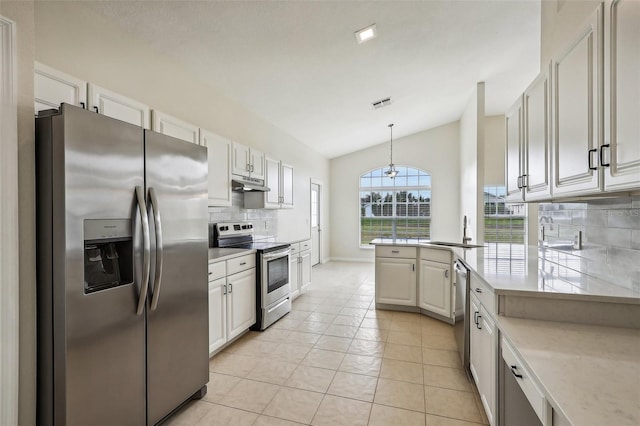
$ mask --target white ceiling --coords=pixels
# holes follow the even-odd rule
[[[476,82],[486,82],[486,115],[503,114],[539,71],[540,41],[540,2],[520,0],[424,1],[222,1],[86,2],[89,6],[130,32],[145,40],[155,49],[179,61],[218,90],[325,156],[331,158],[387,141],[389,136],[387,124],[394,122],[394,139],[459,119],[473,92]],[[353,31],[377,23],[378,38],[358,46]],[[377,110],[372,109],[371,102],[391,96],[393,105]]]

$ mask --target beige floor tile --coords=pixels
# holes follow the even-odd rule
[[[306,344],[315,344],[320,337],[320,334],[309,333],[297,331],[292,331],[288,337],[288,343],[292,343],[299,344],[299,343]]]
[[[313,313],[308,316],[306,320],[307,321],[330,323],[335,319],[336,315],[332,313],[313,312]]]
[[[244,355],[253,356],[259,358],[266,357],[272,354],[279,345],[279,343],[268,341],[260,340],[256,338],[248,342],[241,345],[234,353]]]
[[[197,426],[225,426],[229,425],[238,426],[249,426],[253,424],[257,418],[258,414],[249,412],[242,410],[216,404],[210,404],[213,406],[199,422],[191,424]]]
[[[388,379],[419,384],[423,384],[423,365],[421,364],[411,362],[388,359],[383,359],[380,372],[380,378]]]
[[[219,402],[222,405],[259,413],[261,413],[280,388],[279,386],[267,383],[243,379]]]
[[[471,383],[462,369],[443,367],[423,364],[424,384],[428,386],[438,387],[470,392],[472,391]]]
[[[303,424],[295,422],[268,416],[262,415],[257,418],[257,419],[253,424],[253,426],[299,426]]]
[[[391,311],[384,310],[378,309],[369,309],[366,315],[364,316],[367,318],[371,318],[386,319],[391,320],[393,316],[393,312]]]
[[[453,351],[457,350],[457,344],[453,333],[446,333],[435,334],[428,332],[422,331],[422,347],[426,347],[445,350],[449,350]]]
[[[373,401],[377,383],[377,378],[363,375],[343,372],[338,371],[335,376],[327,392],[329,394],[371,402]]]
[[[386,405],[416,411],[425,412],[424,386],[416,384],[385,379],[378,380],[374,402],[378,404]]]
[[[307,311],[291,311],[282,319],[292,319],[299,320],[303,321],[307,319],[311,312]]]
[[[392,321],[413,322],[419,324],[421,323],[422,315],[418,313],[407,312],[395,311],[391,311],[393,312]]]
[[[419,334],[421,331],[421,324],[414,321],[405,321],[393,319],[390,325],[390,331],[396,331],[405,332]]]
[[[332,324],[325,330],[324,335],[340,337],[353,338],[358,330],[358,326],[340,325],[336,324]]]
[[[459,353],[455,351],[450,351],[427,348],[422,348],[423,359],[423,363],[426,364],[446,367],[457,368],[463,368],[460,360]]]
[[[391,325],[391,320],[387,319],[377,318],[365,318],[360,325],[361,328],[371,328],[385,330],[389,330]]]
[[[392,425],[405,426],[425,426],[425,414],[419,412],[381,405],[373,404],[368,426],[388,426]]]
[[[266,341],[281,343],[287,341],[287,336],[290,334],[291,330],[272,328],[274,327],[270,327],[263,332],[255,339]]]
[[[209,365],[209,370],[213,372],[240,377],[244,377],[257,365],[260,360],[259,358],[231,353],[229,354],[225,353],[221,353],[211,358]]]
[[[317,392],[326,392],[335,374],[335,370],[330,370],[326,369],[300,365],[294,371],[287,381],[286,386]]]
[[[320,405],[313,419],[311,424],[315,426],[365,426],[367,425],[372,404],[366,402],[329,395],[326,395]]]
[[[352,354],[347,354],[343,360],[339,368],[339,371],[343,371],[351,373],[373,376],[377,376],[379,375],[382,359],[375,357]]]
[[[479,426],[478,424],[450,418],[431,415],[427,413],[426,418],[426,425],[429,426]]]
[[[331,314],[335,315],[339,313],[343,306],[342,302],[341,304],[337,305],[333,304],[325,304],[321,305],[317,308],[316,308],[315,312],[320,313]]]
[[[328,369],[337,370],[345,355],[343,352],[331,351],[324,350],[320,349],[312,349],[307,355],[301,364],[310,366],[315,367]]]
[[[330,350],[334,351],[347,352],[348,349],[353,339],[349,338],[333,336],[328,336],[324,335],[315,344],[314,348],[319,349]]]
[[[238,377],[215,373],[213,372],[209,372],[209,381],[207,385],[207,392],[203,398],[204,401],[213,402],[218,402],[234,387],[242,380]]]
[[[303,320],[299,319],[295,319],[292,317],[290,318],[286,317],[279,320],[270,326],[271,327],[277,329],[295,330],[297,328],[302,324]]]
[[[356,339],[365,340],[385,342],[388,340],[389,330],[376,329],[364,328],[360,327],[355,336]]]
[[[450,324],[444,322],[424,315],[421,319],[421,327],[422,331],[431,334],[441,334],[445,335],[454,333],[454,326]]]
[[[197,423],[212,409],[212,403],[201,401],[191,401],[166,421],[165,425],[170,426],[191,426]]]
[[[362,340],[354,339],[351,344],[348,350],[348,353],[370,356],[378,357],[382,357],[384,354],[386,346],[386,343],[366,340]]]
[[[294,331],[309,333],[321,334],[329,327],[330,323],[319,322],[313,321],[305,321]]]
[[[426,412],[430,414],[478,423],[482,423],[482,419],[474,398],[473,393],[447,389],[425,386],[425,396]]]
[[[389,330],[389,336],[387,342],[390,343],[407,345],[414,346],[421,346],[421,332],[413,332],[397,331]],[[393,321],[392,324],[393,327]]]
[[[368,310],[366,309],[358,308],[354,308],[344,307],[340,312],[339,314],[341,315],[358,317],[362,319],[364,318]]]
[[[258,364],[245,378],[249,379],[279,385],[283,385],[288,379],[297,367],[297,363],[278,361],[271,359],[262,359]]]
[[[422,363],[422,350],[420,347],[387,343],[383,357],[385,358],[411,362]]]
[[[360,300],[353,300],[351,299],[345,303],[344,307],[351,308],[364,309],[368,309],[371,304],[371,302],[370,301]]]
[[[307,311],[312,312],[320,305],[317,303],[305,303],[301,301],[293,304],[292,305],[292,311]]]
[[[311,422],[323,398],[323,394],[299,389],[281,388],[263,412],[266,415],[307,424]]]
[[[276,349],[272,355],[274,360],[292,363],[300,363],[306,356],[313,346],[308,344],[297,344],[283,343]]]
[[[335,319],[333,320],[332,324],[340,325],[344,325],[358,327],[362,321],[360,317],[337,315]]]

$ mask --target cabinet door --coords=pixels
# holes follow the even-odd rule
[[[470,300],[470,368],[472,375],[479,390],[482,382],[482,377],[483,371],[482,367],[483,363],[482,356],[483,352],[481,342],[482,342],[481,331],[480,304],[478,300],[473,293],[471,293]]]
[[[505,171],[506,195],[508,200],[513,201],[523,201],[523,192],[521,187],[522,163],[522,118],[523,114],[522,107],[522,98],[519,98],[517,102],[508,110],[505,116],[506,134],[506,158]]]
[[[376,258],[375,271],[375,284],[376,288],[375,293],[376,303],[410,306],[417,306],[416,301],[417,297],[416,290],[416,259],[387,258]]]
[[[551,198],[550,177],[550,154],[549,123],[550,119],[549,98],[550,93],[548,72],[544,72],[538,76],[525,92],[523,96],[524,128],[524,174],[523,183],[525,194],[524,198],[528,201],[533,200],[547,199]]]
[[[311,263],[311,251],[302,251],[300,254],[300,284],[301,292],[304,292],[311,283],[312,266]]]
[[[480,349],[482,353],[481,358],[482,379],[478,389],[480,397],[490,425],[495,425],[496,399],[496,384],[497,372],[496,368],[497,358],[497,336],[495,323],[485,309],[481,305],[480,309],[481,317],[479,321],[481,323],[480,338]]]
[[[266,166],[266,170],[265,185],[271,189],[264,194],[265,200],[265,208],[280,208],[280,162],[267,157],[265,160]]]
[[[88,97],[89,109],[98,113],[148,129],[150,129],[150,110],[148,106],[139,102],[91,83],[88,83]]]
[[[448,318],[451,318],[451,271],[450,265],[442,263],[424,260],[420,260],[420,265],[419,306],[421,308]]]
[[[300,290],[299,267],[299,257],[297,254],[290,257],[289,270],[289,279],[291,295],[292,301],[300,295]]]
[[[242,176],[248,177],[250,168],[250,152],[249,147],[233,141],[232,174],[236,174]]]
[[[235,337],[256,323],[256,279],[255,268],[250,269],[227,277],[227,321],[228,331],[227,335],[229,340]]]
[[[153,110],[153,131],[182,140],[196,144],[199,144],[199,127],[156,110]]]
[[[231,141],[206,130],[200,130],[200,145],[208,147],[208,206],[232,206],[231,175],[231,168],[232,146]]]
[[[554,179],[553,196],[586,194],[599,192],[600,186],[598,163],[598,148],[600,144],[600,133],[602,129],[602,97],[600,92],[602,77],[602,7],[599,6],[573,42],[561,56],[553,61],[554,110],[553,117],[553,175]]]
[[[266,158],[264,153],[258,150],[251,148],[250,151],[251,177],[257,179],[265,179],[266,171]]]
[[[226,278],[220,278],[220,279],[209,282],[209,291],[208,295],[209,303],[209,353],[211,354],[223,345],[227,341],[226,328],[226,306],[227,302],[226,289]]]
[[[608,39],[605,72],[605,144],[603,150],[608,148],[609,156],[603,155],[605,164],[611,164],[604,170],[605,178],[605,190],[614,191],[640,188],[640,77],[640,2],[633,0],[616,0],[608,3],[605,25],[607,29],[605,38]]]
[[[63,102],[69,104],[86,108],[87,96],[87,83],[84,81],[71,76],[49,67],[38,62],[34,62],[34,104],[36,114],[40,111],[53,108],[58,109]]]
[[[281,207],[286,208],[294,208],[293,189],[293,166],[285,164],[281,164],[280,168],[281,174],[280,179],[281,195]]]

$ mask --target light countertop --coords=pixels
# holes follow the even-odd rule
[[[552,406],[574,425],[589,426],[615,425],[620,426],[636,426],[640,424],[640,330],[634,329],[521,319],[498,316],[496,320],[501,331],[518,351],[526,367],[536,376]]]
[[[242,255],[251,254],[256,252],[255,250],[238,248],[208,248],[208,256],[209,262],[214,262],[221,261],[233,258]]]

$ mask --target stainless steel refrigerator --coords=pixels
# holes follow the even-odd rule
[[[208,378],[208,320],[207,275],[208,224],[207,209],[207,149],[63,103],[60,110],[36,119],[38,314],[38,393],[37,420],[39,425],[153,425],[162,420],[185,401],[205,395]]]

